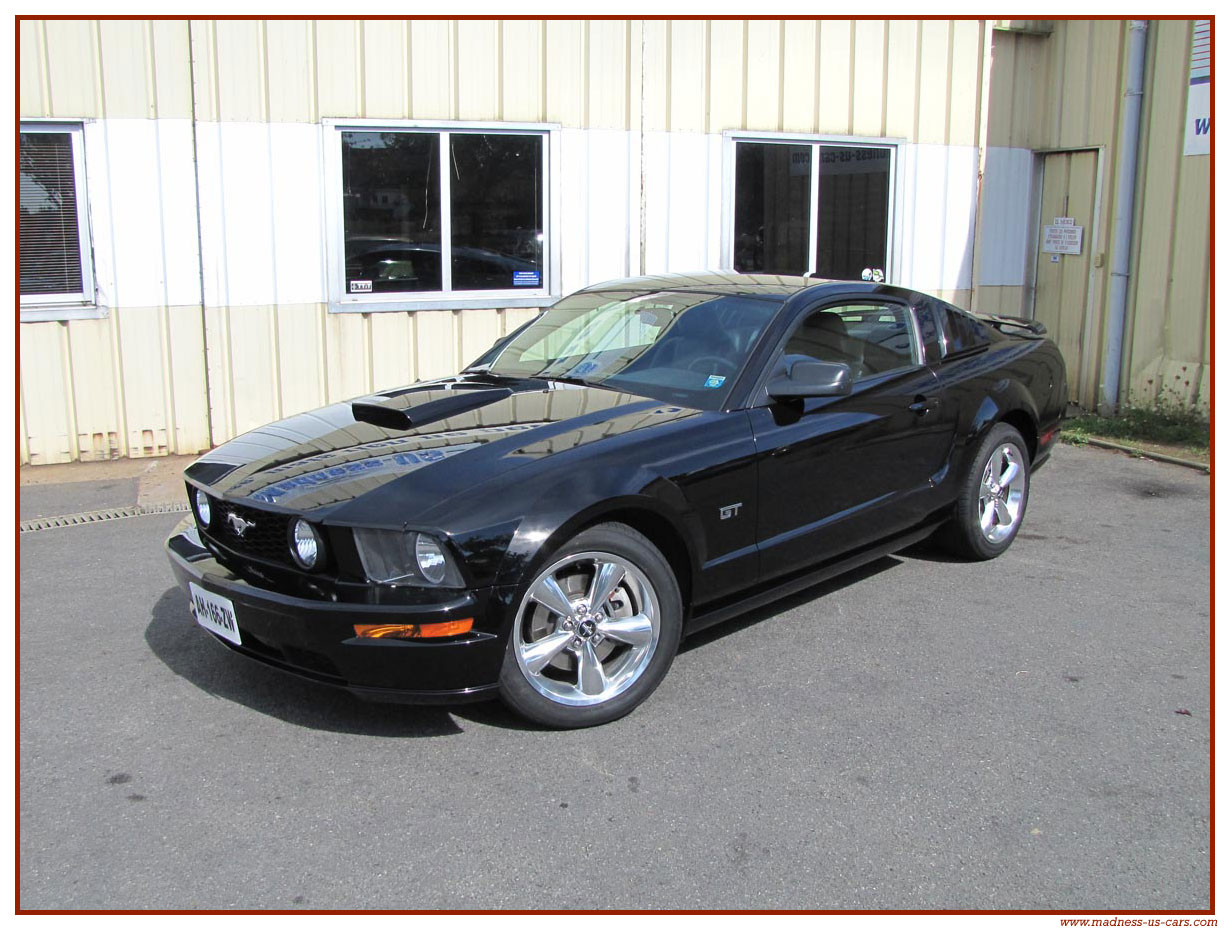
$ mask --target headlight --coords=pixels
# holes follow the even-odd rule
[[[202,526],[208,526],[211,522],[211,505],[209,497],[204,491],[197,489],[194,494],[193,500],[197,517]]]
[[[444,580],[448,566],[446,558],[438,542],[431,537],[421,534],[416,534],[415,551],[417,566],[424,579],[433,584],[440,584]]]
[[[299,566],[308,570],[312,570],[323,561],[324,547],[323,540],[318,530],[304,519],[297,519],[292,522],[290,533],[290,546],[292,557]]]
[[[464,583],[454,562],[441,542],[432,536],[424,533],[377,529],[355,528],[354,537],[362,565],[369,580],[379,583],[399,583],[454,587],[463,587]]]

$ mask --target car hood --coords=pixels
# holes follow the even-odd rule
[[[697,410],[614,390],[544,381],[494,382],[447,379],[362,397],[277,421],[229,441],[191,464],[186,473],[189,480],[227,498],[266,508],[314,514],[321,520],[353,501],[380,489],[383,498],[395,481],[398,502],[427,507],[501,474],[640,430],[650,429],[700,414]]]

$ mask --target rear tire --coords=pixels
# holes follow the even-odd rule
[[[1026,445],[1020,433],[1008,423],[997,423],[986,435],[975,454],[969,471],[961,483],[955,515],[945,529],[948,548],[958,555],[974,560],[989,560],[1001,555],[1011,545],[1023,521],[1028,501],[1030,478],[1030,460]]]
[[[499,683],[501,699],[515,712],[537,723],[559,729],[587,727],[606,723],[629,713],[656,689],[671,665],[682,634],[682,607],[678,583],[667,560],[647,538],[624,524],[606,523],[587,529],[559,548],[527,585],[512,624]]]

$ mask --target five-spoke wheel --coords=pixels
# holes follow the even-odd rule
[[[589,726],[627,713],[651,692],[668,668],[678,643],[681,611],[677,584],[665,557],[643,536],[621,524],[605,524],[586,531],[560,549],[528,585],[514,619],[501,686],[502,695],[518,712],[552,726]]]
[[[979,523],[984,536],[993,543],[1002,542],[1012,534],[1021,518],[1025,497],[1027,477],[1027,467],[1019,447],[1006,441],[993,452],[983,472],[979,497]]]
[[[989,430],[973,457],[959,493],[955,515],[947,528],[948,543],[957,553],[973,559],[988,559],[996,557],[1008,548],[1021,526],[1028,500],[1030,475],[1030,461],[1026,445],[1020,433],[1008,423],[998,423]]]

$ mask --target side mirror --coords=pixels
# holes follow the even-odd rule
[[[809,397],[843,396],[851,393],[853,381],[850,369],[846,364],[815,361],[795,361],[786,374],[773,379],[768,386],[769,395],[776,400],[785,400]]]

